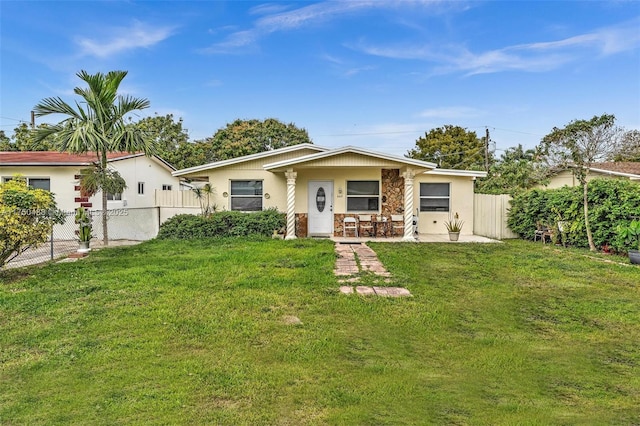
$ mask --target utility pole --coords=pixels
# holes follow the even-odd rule
[[[490,136],[488,127],[485,127],[486,132],[485,143],[485,171],[489,172],[489,144]]]

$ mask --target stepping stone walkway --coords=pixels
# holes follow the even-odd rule
[[[373,250],[364,244],[344,244],[336,243],[335,249],[338,255],[334,271],[336,276],[340,277],[339,283],[357,283],[360,279],[359,274],[362,272],[369,272],[389,283],[391,275],[382,264]],[[398,287],[372,286],[355,286],[355,293],[362,295],[374,295],[390,297],[398,297],[411,296],[411,294],[407,289]],[[350,294],[354,293],[354,288],[349,285],[344,285],[340,287],[340,291],[345,294]]]

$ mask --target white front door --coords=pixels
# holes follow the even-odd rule
[[[333,181],[309,181],[308,188],[308,236],[332,236],[333,232]]]

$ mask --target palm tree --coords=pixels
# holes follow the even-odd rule
[[[67,117],[55,125],[49,125],[36,131],[35,140],[39,141],[51,135],[56,137],[56,150],[79,154],[90,152],[95,152],[97,156],[95,167],[81,174],[80,186],[85,193],[92,194],[102,190],[102,223],[104,244],[108,245],[107,216],[107,193],[122,192],[126,184],[119,174],[107,168],[107,154],[111,152],[144,152],[147,156],[155,153],[154,143],[136,126],[127,126],[124,118],[130,112],[147,108],[151,105],[147,99],[118,95],[118,88],[128,72],[124,71],[111,71],[106,74],[98,73],[92,75],[83,70],[76,75],[89,86],[87,88],[77,87],[73,91],[83,99],[75,102],[75,108],[58,97],[46,98],[34,107],[35,116],[40,117],[52,114],[63,115]]]

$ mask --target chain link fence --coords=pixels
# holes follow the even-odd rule
[[[109,239],[109,246],[129,245],[154,238],[158,234],[161,217],[160,207],[150,207],[148,208],[139,208],[107,210],[107,231]],[[3,268],[12,268],[28,266],[66,257],[70,254],[75,252],[79,249],[78,234],[78,226],[75,222],[75,212],[65,212],[65,218],[64,223],[54,225],[46,242],[36,247],[30,248],[7,263]],[[92,224],[92,238],[89,246],[94,249],[103,247],[103,228],[102,219],[103,215],[101,210],[93,210],[89,212]]]

